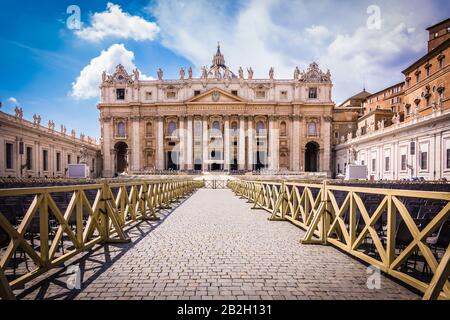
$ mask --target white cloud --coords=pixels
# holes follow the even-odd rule
[[[371,1],[366,1],[337,4],[329,0],[318,3],[314,1],[282,2],[274,0],[254,0],[231,7],[227,2],[202,0],[186,3],[182,0],[158,0],[153,6],[148,8],[156,18],[161,30],[160,34],[163,45],[189,60],[199,69],[202,65],[209,64],[215,50],[214,46],[219,40],[227,63],[234,72],[240,66],[244,67],[252,66],[255,72],[255,77],[267,77],[268,68],[273,65],[276,78],[291,78],[296,65],[305,70],[311,61],[317,61],[322,69],[330,69],[334,84],[333,99],[338,103],[362,89],[364,79],[368,90],[374,92],[403,79],[401,70],[425,53],[426,41],[426,27],[436,21],[440,11],[438,2],[428,5],[428,1],[418,0],[392,2],[380,0],[381,16],[383,22],[381,30],[371,30],[366,27],[367,15],[366,10]],[[406,4],[413,9],[406,11],[402,9]],[[183,12],[174,16],[173,12]],[[342,16],[347,17],[343,23]]]
[[[12,104],[16,105],[18,104],[18,100],[14,97],[9,97],[7,100],[7,101],[12,103]]]
[[[71,96],[78,100],[94,98],[99,96],[100,92],[99,86],[100,86],[102,72],[113,73],[118,64],[122,64],[129,73],[136,67],[134,63],[134,52],[127,50],[123,44],[114,44],[106,50],[102,50],[100,55],[92,59],[89,64],[84,67],[81,71],[75,82],[72,83],[72,89]],[[140,79],[153,79],[141,73],[140,75]]]
[[[133,16],[125,12],[123,12],[120,6],[112,3],[108,3],[106,11],[94,14],[91,19],[91,26],[87,27],[75,32],[76,35],[81,38],[89,41],[96,42],[108,37],[113,37],[127,39],[132,39],[137,41],[154,40],[160,29],[155,23],[146,20],[138,16]]]

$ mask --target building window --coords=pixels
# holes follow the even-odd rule
[[[125,123],[123,122],[119,122],[117,125],[117,137],[124,137],[126,136]]]
[[[287,135],[287,131],[286,122],[282,121],[280,124],[280,134],[281,136],[285,136]]]
[[[153,132],[153,127],[151,122],[147,122],[146,127],[146,136],[148,137],[152,136]]]
[[[48,171],[48,152],[47,150],[43,150],[43,171]]]
[[[281,91],[280,95],[281,99],[287,99],[288,98],[287,93],[287,91]]]
[[[237,128],[238,126],[236,121],[233,121],[231,124],[231,126],[232,134],[236,134],[237,130]]]
[[[255,95],[257,99],[264,99],[266,96],[266,92],[263,90],[257,90]]]
[[[385,170],[386,172],[390,171],[390,157],[385,157]]]
[[[95,166],[95,158],[92,158],[91,164],[92,168],[91,170],[94,170]]]
[[[421,152],[420,155],[420,166],[421,170],[427,170],[428,166],[428,153],[426,152]]]
[[[450,169],[450,149],[447,149],[446,152],[446,168],[449,169]]]
[[[238,91],[236,90],[232,90],[231,93],[233,95],[238,96]]]
[[[361,165],[365,165],[365,161],[363,160],[361,160]]]
[[[176,130],[176,123],[174,121],[170,121],[168,124],[168,134],[169,136],[173,136]]]
[[[152,92],[150,91],[151,92],[146,92],[145,96],[146,100],[152,100]]]
[[[61,171],[61,153],[57,152],[56,155],[56,171],[59,172]]]
[[[257,135],[263,135],[264,133],[265,126],[263,121],[258,121],[256,125],[256,129]]]
[[[77,156],[77,164],[81,163],[80,162],[80,156]]]
[[[6,147],[5,145],[6,151],[6,169],[13,169],[13,144],[11,143],[6,143]]]
[[[375,172],[376,170],[376,160],[374,157],[372,160],[372,167],[371,165],[372,172]]]
[[[446,58],[443,58],[439,60],[439,68],[442,69],[444,65],[444,59]]]
[[[409,115],[410,113],[410,106],[408,105],[409,106],[405,106],[405,111],[406,115]]]
[[[125,100],[125,89],[116,89],[116,99],[119,100]]]
[[[200,95],[201,91],[200,93],[200,90],[194,90],[194,96],[196,96]]]
[[[401,169],[402,171],[406,171],[407,165],[407,156],[406,154],[402,154],[401,157]]]
[[[434,38],[438,38],[439,34],[440,33],[436,32],[434,34]]]
[[[69,153],[67,156],[67,163],[70,164],[71,164],[71,156]]]
[[[174,91],[168,91],[166,94],[167,99],[175,99],[176,97],[176,92]]]
[[[26,169],[28,170],[32,170],[32,147],[26,147]]]
[[[311,99],[316,99],[317,97],[317,88],[315,87],[311,88],[309,88],[308,98]]]
[[[420,73],[416,73],[416,82],[417,84],[420,80]]]
[[[316,136],[317,134],[316,128],[316,124],[315,122],[312,122],[308,123],[308,136]]]

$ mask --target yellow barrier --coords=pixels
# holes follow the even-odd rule
[[[424,293],[423,299],[450,299],[450,285],[448,279],[450,271],[450,245],[448,244],[440,261],[437,260],[426,240],[448,220],[450,215],[450,192],[437,192],[355,187],[328,185],[325,181],[321,184],[308,184],[289,182],[272,182],[233,180],[227,184],[236,194],[245,198],[254,203],[253,207],[265,209],[271,213],[271,220],[287,220],[307,231],[300,243],[307,244],[331,244],[348,253],[372,265]],[[440,200],[444,204],[433,215],[432,219],[419,228],[403,201],[410,198],[436,200]],[[428,268],[433,274],[430,283],[406,273],[401,267],[411,256],[420,254],[423,259],[424,269]],[[398,237],[398,222],[399,217],[410,235],[408,242],[401,248],[397,247]],[[371,213],[362,199],[362,194],[379,199]],[[361,249],[365,241],[371,239],[373,247],[370,254]],[[380,227],[383,215],[388,218],[382,232],[385,236],[381,237],[375,226]],[[342,203],[338,203],[337,196],[340,192]]]
[[[203,182],[189,180],[143,181],[112,183],[106,183],[35,188],[0,189],[0,200],[6,200],[12,197],[19,197],[32,199],[18,225],[13,225],[4,214],[0,211],[0,228],[9,238],[9,243],[1,255],[0,264],[0,297],[14,300],[13,289],[59,265],[81,252],[87,250],[98,243],[119,242],[126,242],[131,241],[124,232],[123,227],[138,220],[157,219],[156,210],[169,206],[171,202],[187,195],[203,185]],[[9,282],[6,271],[12,259],[19,250],[21,254],[29,256],[36,267]],[[71,199],[67,202],[67,206],[63,211],[55,200],[60,193],[65,193]],[[37,221],[37,237],[32,236],[30,244],[28,227]],[[87,192],[92,194],[93,202],[88,200]],[[62,245],[64,240],[69,242],[69,247]],[[39,245],[34,245],[35,240]]]

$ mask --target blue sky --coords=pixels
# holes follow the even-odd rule
[[[45,125],[51,118],[57,125],[64,124],[69,131],[73,128],[90,136],[99,137],[98,114],[97,110],[99,69],[111,70],[116,63],[122,63],[130,70],[135,65],[145,77],[155,77],[158,66],[164,69],[165,78],[176,78],[180,67],[192,67],[198,75],[201,66],[209,64],[216,45],[219,40],[227,63],[235,72],[239,67],[253,67],[256,77],[266,77],[270,67],[274,66],[276,78],[290,78],[296,65],[305,70],[311,61],[317,61],[323,70],[330,69],[334,83],[333,100],[338,103],[361,89],[364,81],[368,90],[373,92],[403,79],[401,70],[426,52],[427,26],[449,17],[450,5],[447,1],[416,0],[410,1],[341,1],[321,0],[284,1],[268,0],[249,1],[161,0],[110,1],[60,1],[2,1],[0,13],[0,45],[2,56],[0,63],[2,74],[0,85],[0,99],[3,103],[2,111],[12,112],[16,104],[22,107],[26,118],[30,120],[34,113],[40,114]],[[66,27],[67,7],[74,4],[81,8],[81,30],[71,30]],[[372,14],[366,11],[371,4],[380,8],[381,28],[369,29],[366,22]]]

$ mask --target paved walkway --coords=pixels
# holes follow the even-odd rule
[[[287,222],[272,222],[267,220],[269,214],[262,210],[251,210],[249,204],[235,196],[230,190],[215,190],[201,189],[170,212],[161,212],[163,219],[159,222],[142,222],[127,231],[133,240],[130,244],[99,246],[75,261],[82,271],[83,276],[81,290],[69,290],[66,284],[67,276],[64,269],[43,281],[35,280],[23,290],[16,291],[19,298],[32,299],[231,299],[415,299],[420,297],[382,275],[381,289],[367,289],[367,269],[363,264],[330,246],[298,244],[304,231]]]

